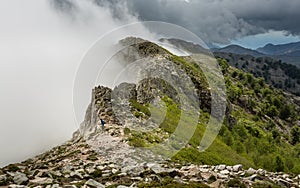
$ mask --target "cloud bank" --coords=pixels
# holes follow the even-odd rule
[[[105,33],[123,24],[138,21],[135,17],[129,14],[123,9],[122,18],[118,18],[105,5],[99,6],[90,1],[74,0],[70,1],[56,0],[30,0],[24,1],[20,0],[0,1],[0,21],[1,25],[0,46],[1,51],[0,58],[0,85],[1,89],[0,106],[0,166],[25,159],[70,139],[72,132],[78,128],[74,120],[72,100],[73,82],[79,62],[87,49],[95,40]],[[90,98],[85,98],[87,103]]]

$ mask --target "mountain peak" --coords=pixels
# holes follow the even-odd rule
[[[230,45],[229,45],[225,47],[217,49],[214,49],[214,52],[228,53],[239,54],[246,55],[250,55],[256,57],[262,56],[265,55],[257,51],[251,49],[245,48],[236,44],[232,44]]]
[[[295,42],[284,44],[277,44],[279,45],[270,44],[270,43],[266,45],[263,47],[258,48],[257,51],[264,53],[268,55],[281,56],[283,55],[288,56],[296,56],[300,57],[300,40],[299,42]]]
[[[267,44],[263,47],[271,47],[275,45],[271,43],[270,43]]]

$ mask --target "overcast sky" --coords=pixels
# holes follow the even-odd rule
[[[125,24],[145,20],[170,22],[184,27],[201,37],[205,42],[226,45],[232,43],[237,43],[248,47],[255,48],[270,42],[275,43],[285,43],[299,40],[300,26],[300,0],[294,0],[184,0],[114,0],[110,1],[100,0],[1,0],[0,4],[0,94],[0,166],[21,160],[34,155],[61,143],[71,137],[73,131],[78,128],[74,120],[72,99],[73,83],[80,61],[87,50],[100,36],[109,31]]]
[[[128,0],[128,4],[133,13],[138,15],[141,20],[159,20],[174,23],[185,27],[198,35],[205,41],[211,43],[216,43],[227,44],[233,41],[239,41],[248,47],[249,45],[246,40],[244,43],[242,38],[257,35],[259,36],[251,38],[254,42],[249,46],[254,48],[269,42],[277,43],[281,43],[299,40],[300,28],[300,0],[290,0],[286,1],[278,0],[150,0]],[[259,37],[262,34],[268,34],[263,37]],[[268,37],[269,41],[262,39]]]

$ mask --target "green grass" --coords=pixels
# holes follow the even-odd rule
[[[136,117],[151,116],[151,113],[147,106],[146,106],[142,104],[141,104],[135,100],[133,99],[131,99],[129,100],[130,104],[134,110],[134,114]]]
[[[175,136],[175,139],[170,142],[171,147],[176,150],[181,150],[171,160],[182,162],[189,162],[214,165],[223,163],[228,165],[243,164],[244,168],[252,167],[255,168],[263,168],[270,171],[283,171],[295,173],[300,173],[300,143],[295,143],[291,144],[291,140],[288,127],[292,127],[300,117],[295,111],[295,107],[291,104],[287,103],[281,91],[269,87],[262,78],[256,78],[250,74],[228,66],[224,60],[219,60],[225,79],[227,90],[227,99],[231,104],[231,110],[227,115],[219,134],[209,148],[202,152],[197,149],[205,132],[207,123],[209,119],[209,113],[202,110],[196,127],[190,126],[193,124],[193,120],[188,113],[181,110],[180,104],[176,104],[172,99],[166,96],[162,96],[162,101],[166,107],[166,114],[162,122],[159,127],[163,131]],[[197,64],[190,62],[183,58],[176,56],[171,56],[171,60],[176,64],[182,67],[191,78],[196,87],[201,90],[205,90],[208,86],[204,75]],[[131,145],[139,147],[145,147],[160,143],[168,137],[158,140],[154,136],[156,131],[140,133],[135,133],[131,131],[129,139]],[[143,105],[132,100],[131,104],[135,112],[137,117],[159,117],[164,111],[164,109]],[[188,143],[188,148],[178,143],[185,141],[191,131],[194,133]],[[227,121],[229,116],[236,121],[232,122]],[[183,127],[177,127],[181,118]],[[293,116],[292,118],[285,118],[286,114]],[[162,148],[155,148],[164,152]],[[285,128],[285,132],[280,130]],[[176,130],[180,130],[179,134]]]

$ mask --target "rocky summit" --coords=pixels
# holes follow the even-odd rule
[[[222,98],[221,93],[218,102],[227,102],[227,109],[216,109],[225,112],[225,119],[219,134],[209,148],[205,151],[199,151],[199,144],[205,132],[210,113],[212,102],[209,86],[198,64],[189,57],[178,57],[159,46],[148,41],[131,37],[120,42],[120,44],[129,45],[128,50],[124,49],[118,57],[123,59],[125,64],[140,58],[151,57],[151,61],[147,59],[140,74],[142,78],[139,83],[122,83],[112,89],[104,86],[97,86],[92,91],[92,96],[83,122],[70,140],[42,154],[19,163],[9,165],[0,169],[0,187],[45,187],[49,188],[64,187],[98,187],[102,188],[151,187],[294,187],[300,187],[299,141],[299,110],[298,97],[270,87],[261,79],[254,77],[250,74],[229,66],[226,60],[219,59],[218,61],[226,80],[227,98]],[[181,121],[188,131],[193,121],[190,114],[182,112],[197,109],[197,122],[192,136],[186,143],[180,135],[173,139],[176,127]],[[174,88],[167,79],[173,80],[183,88]],[[150,76],[157,70],[165,79]],[[201,101],[196,106],[193,102],[195,96]],[[195,87],[189,91],[189,80],[193,83]],[[182,94],[188,94],[184,102],[186,106],[182,103]],[[102,129],[100,118],[104,119],[106,123]],[[160,119],[161,113],[165,116]],[[182,69],[186,74],[182,74]]]

